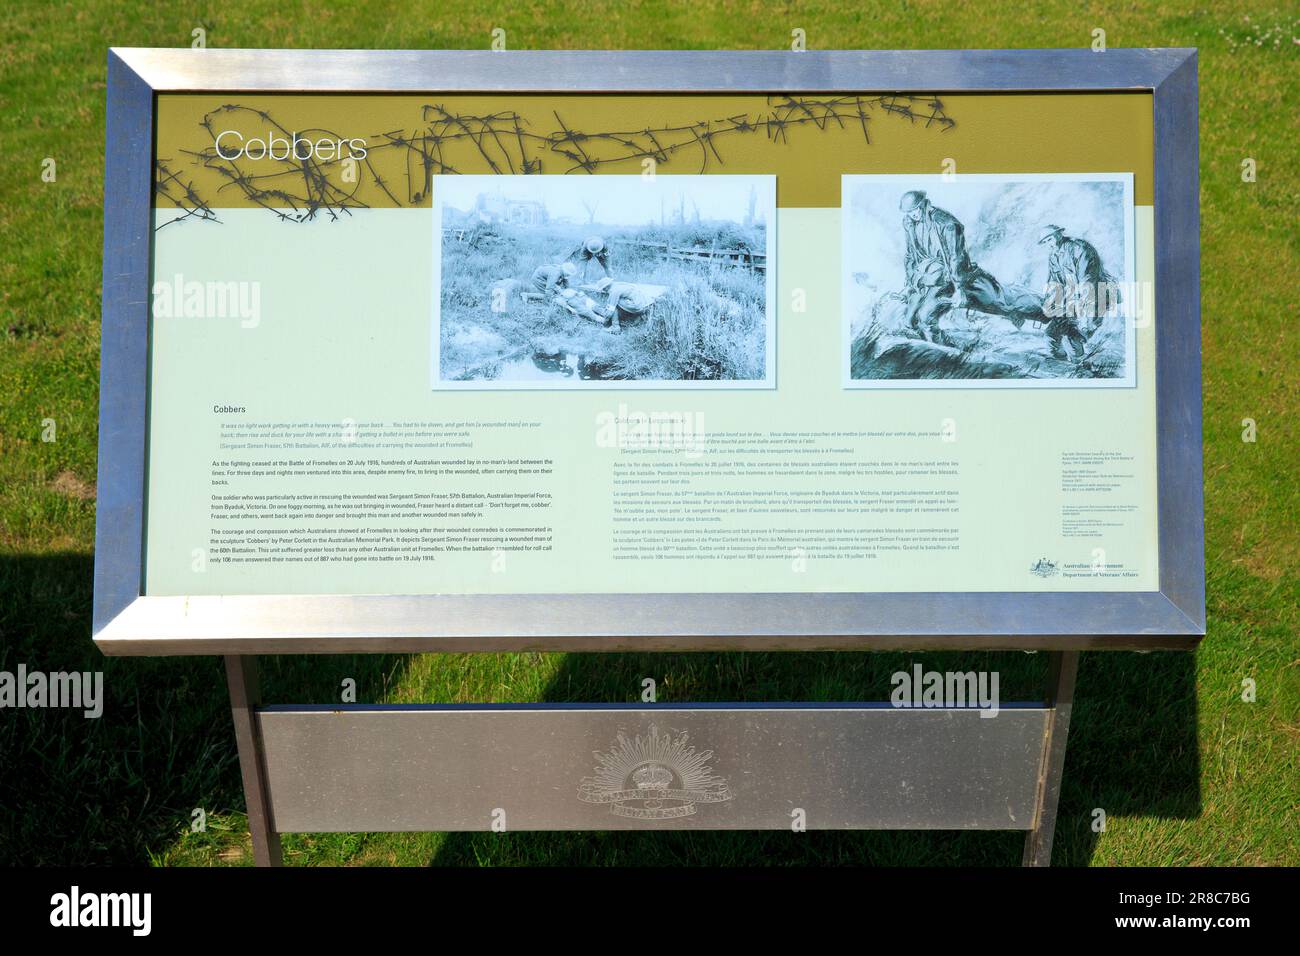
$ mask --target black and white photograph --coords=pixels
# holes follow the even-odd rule
[[[1132,387],[1135,383],[1134,211],[1132,174],[1073,174],[846,175],[842,179],[842,299],[844,330],[843,385],[849,388],[929,387]]]
[[[745,175],[463,175],[438,177],[433,191],[435,240],[432,383],[433,389],[714,388],[774,388],[775,177]]]

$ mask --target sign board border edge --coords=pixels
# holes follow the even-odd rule
[[[111,655],[553,650],[1045,649],[1191,649],[1205,633],[1200,340],[1197,55],[1194,49],[935,51],[384,51],[168,50],[113,48],[108,53],[99,463],[92,634],[101,651]],[[986,92],[1151,91],[1154,100],[1156,292],[1161,318],[1156,328],[1159,590],[1150,592],[1032,592],[709,594],[429,595],[162,597],[142,596],[148,376],[148,326],[155,93],[235,90],[268,93],[405,91],[662,93],[891,91],[904,92]]]

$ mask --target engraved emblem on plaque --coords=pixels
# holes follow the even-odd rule
[[[629,737],[619,732],[614,747],[607,752],[595,752],[597,763],[593,776],[584,778],[578,790],[578,798],[584,802],[609,805],[611,814],[633,819],[662,820],[694,816],[699,805],[729,801],[733,796],[724,778],[713,774],[708,762],[714,757],[711,750],[699,751],[689,743],[688,733],[661,733],[653,724],[646,736]]]

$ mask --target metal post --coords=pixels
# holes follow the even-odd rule
[[[1050,659],[1046,705],[1049,709],[1046,718],[1038,787],[1037,808],[1034,827],[1026,835],[1022,860],[1022,866],[1050,866],[1053,841],[1079,655],[1078,651],[1052,652]]]
[[[282,864],[281,842],[272,817],[263,758],[262,742],[256,715],[260,697],[256,656],[226,655],[225,661],[232,713],[255,862],[257,866],[278,866]]]

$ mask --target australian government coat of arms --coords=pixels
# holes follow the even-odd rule
[[[609,805],[612,814],[632,819],[663,820],[695,815],[698,804],[719,803],[733,799],[725,779],[712,774],[708,761],[714,756],[712,750],[699,751],[689,744],[689,734],[660,733],[653,724],[648,735],[630,738],[619,732],[614,748],[607,752],[595,752],[597,765],[593,776],[583,779],[578,791],[579,799],[588,803]]]

